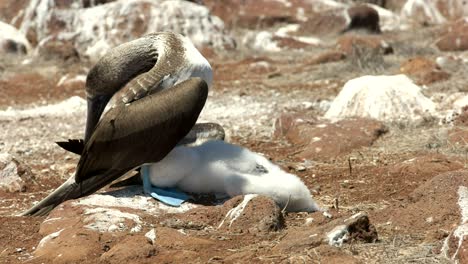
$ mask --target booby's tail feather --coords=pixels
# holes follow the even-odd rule
[[[104,174],[96,175],[87,179],[80,183],[75,183],[75,176],[72,176],[59,187],[45,198],[28,210],[20,214],[20,216],[42,216],[46,215],[53,209],[61,203],[68,200],[75,199],[89,195],[95,192],[110,183],[117,178],[123,174],[121,171],[109,171]]]
[[[20,216],[43,216],[48,214],[54,207],[62,202],[62,201],[67,200],[67,196],[72,193],[72,190],[77,189],[77,185],[74,180],[74,176],[72,176],[53,192],[51,193],[45,198],[28,210],[20,214]]]
[[[68,141],[60,141],[55,143],[67,151],[80,155],[83,152],[84,148],[84,140],[82,139],[68,139]]]

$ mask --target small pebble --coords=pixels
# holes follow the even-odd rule
[[[333,217],[329,212],[325,211],[323,212],[323,216],[325,216],[327,218],[331,219]]]

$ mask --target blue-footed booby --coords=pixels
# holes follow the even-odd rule
[[[157,32],[120,45],[112,49],[98,61],[88,74],[86,82],[86,91],[88,107],[84,141],[70,141],[74,149],[79,148],[81,156],[75,175],[37,205],[22,214],[24,215],[45,214],[64,200],[73,199],[93,193],[125,173],[146,163],[152,163],[160,160],[187,135],[195,123],[207,97],[207,92],[212,80],[212,69],[208,62],[193,45],[189,39],[179,34],[168,32]],[[188,143],[197,140],[196,136],[200,135],[205,136],[210,134],[206,129],[214,126],[199,125],[199,132],[195,131],[195,139],[187,139]],[[217,136],[224,135],[224,131],[211,131]],[[66,148],[67,142],[63,142]]]
[[[110,183],[127,172],[145,164],[157,162],[164,158],[193,127],[203,107],[207,97],[208,89],[206,82],[199,78],[192,78],[169,89],[153,94],[144,97],[127,105],[122,104],[109,109],[97,124],[93,133],[86,143],[78,164],[75,174],[48,196],[30,209],[22,213],[22,215],[44,215],[64,201],[81,197],[91,194]]]

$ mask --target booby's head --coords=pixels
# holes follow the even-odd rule
[[[99,60],[88,73],[86,83],[86,91],[88,107],[88,114],[85,133],[85,142],[89,139],[102,114],[111,98],[131,80],[138,75],[151,69],[155,64],[158,58],[157,51],[147,46],[152,43],[147,38],[143,38],[122,44],[112,49]]]
[[[84,141],[87,142],[90,137],[104,110],[111,97],[115,93],[114,89],[107,84],[103,82],[104,78],[100,77],[100,67],[94,66],[88,74],[86,82],[87,109],[87,117],[85,133]]]
[[[85,135],[85,143],[89,139],[105,108],[112,97],[122,86],[128,80],[122,80],[116,75],[112,73],[114,64],[105,57],[103,57],[90,71],[87,76],[86,85],[87,107],[87,117]]]
[[[84,141],[87,142],[91,135],[103,112],[106,107],[107,103],[109,102],[110,98],[108,95],[99,95],[95,96],[88,96],[87,99],[87,116],[85,134]]]

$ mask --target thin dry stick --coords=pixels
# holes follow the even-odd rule
[[[321,258],[319,254],[318,253],[315,248],[313,250],[318,259],[318,263],[321,263]]]
[[[283,215],[286,211],[286,207],[287,208],[290,202],[291,195],[289,195],[287,202],[283,209],[282,208],[281,212]]]
[[[349,172],[350,178],[352,175],[352,166],[351,157],[348,157]]]
[[[333,208],[334,207],[338,212],[339,210],[339,199],[336,197],[334,200]]]
[[[395,235],[393,240],[392,245],[395,249],[396,246],[396,243],[397,235]]]

